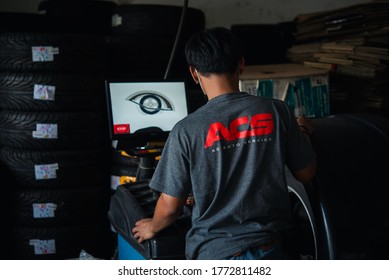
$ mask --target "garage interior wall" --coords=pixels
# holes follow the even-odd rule
[[[220,26],[230,27],[233,24],[271,23],[271,24],[293,20],[296,15],[303,13],[311,13],[335,9],[361,3],[365,3],[370,1],[356,0],[328,0],[324,1],[318,0],[228,0],[189,0],[189,6],[195,8],[201,9],[205,14],[207,27]],[[34,13],[38,11],[38,6],[41,0],[2,0],[0,4],[0,12],[19,12]],[[115,0],[115,4],[153,4],[176,5],[181,5],[185,2],[181,0],[120,0]]]

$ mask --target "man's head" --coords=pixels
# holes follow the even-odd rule
[[[210,74],[232,74],[238,70],[238,66],[242,59],[242,49],[239,41],[230,30],[222,27],[216,27],[196,34],[190,38],[186,45],[185,52],[187,63],[203,75],[206,76]]]

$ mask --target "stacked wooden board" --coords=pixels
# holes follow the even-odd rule
[[[342,102],[345,107],[338,109],[348,111],[373,111],[379,113],[387,114],[389,90],[389,82],[386,78],[389,73],[389,1],[377,1],[355,5],[340,9],[312,14],[306,14],[298,15],[295,19],[297,23],[295,36],[296,42],[288,51],[287,57],[291,62],[304,64],[309,67],[326,69],[332,72],[330,95],[332,103],[337,103],[334,108]]]

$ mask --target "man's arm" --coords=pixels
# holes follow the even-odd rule
[[[298,180],[303,183],[307,183],[311,181],[312,180],[316,173],[317,166],[316,165],[316,160],[314,160],[306,167],[304,169],[293,172],[293,176]],[[308,119],[303,116],[299,116],[296,120],[301,130],[306,136],[310,144],[310,137],[311,137],[313,133],[315,128],[313,123],[312,120]]]
[[[150,239],[156,236],[158,232],[167,227],[175,221],[177,217],[181,214],[186,198],[178,198],[162,193],[158,199],[154,213],[153,218],[143,219],[135,223],[135,226],[132,231],[134,233],[134,237],[137,238],[139,243],[141,243],[145,240]]]
[[[313,178],[315,176],[317,167],[316,166],[316,162],[315,160],[308,165],[308,166],[303,169],[296,171],[292,173],[295,178],[302,183],[309,183]]]

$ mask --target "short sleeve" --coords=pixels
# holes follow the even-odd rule
[[[169,135],[162,153],[161,158],[157,165],[156,169],[150,183],[151,188],[157,191],[162,192],[174,197],[181,198],[187,197],[191,189],[188,149],[188,143],[187,139],[179,128],[180,127],[175,126]]]

